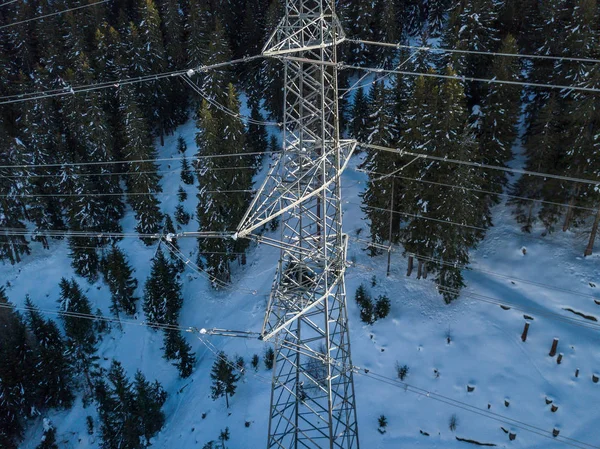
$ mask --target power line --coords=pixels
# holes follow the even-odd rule
[[[481,231],[486,232],[487,230],[486,228],[465,224],[454,222],[448,220],[438,219],[431,217],[425,216],[418,214],[413,214],[405,212],[398,211],[372,206],[370,206],[354,202],[348,202],[348,204],[352,204],[360,206],[366,209],[377,210],[385,212],[402,215],[418,219],[429,221],[437,222],[450,225],[458,226]]]
[[[53,178],[57,177],[64,178],[66,177],[71,178],[105,176],[131,176],[147,174],[172,174],[180,172],[181,166],[179,169],[167,170],[151,170],[147,171],[109,172],[70,172],[66,173],[44,174],[1,175],[0,176],[2,178],[10,179],[33,178]],[[234,166],[232,167],[209,167],[200,169],[202,172],[206,171],[210,172],[215,171],[223,171],[249,169],[256,169],[256,166]],[[191,168],[189,169],[193,171],[195,169]]]
[[[486,410],[478,408],[467,403],[412,385],[400,380],[388,377],[375,373],[368,369],[361,370],[361,368],[354,367],[355,373],[380,382],[403,389],[412,393],[438,401],[446,404],[487,418],[547,438],[556,442],[558,441],[564,444],[582,449],[600,449],[600,446],[596,446],[579,440],[563,436],[559,436],[555,437],[551,432],[533,425]]]
[[[184,327],[173,324],[162,323],[142,321],[137,321],[129,319],[110,318],[102,315],[90,314],[66,311],[60,311],[48,309],[43,309],[36,307],[20,306],[16,306],[10,303],[0,303],[0,308],[25,311],[38,311],[42,313],[64,317],[108,322],[112,323],[148,327],[170,331],[195,332],[195,327]]]
[[[53,167],[57,168],[66,167],[75,167],[107,165],[124,164],[151,163],[173,161],[181,161],[181,157],[174,157],[170,158],[143,159],[131,160],[109,161],[101,161],[74,163],[62,163],[40,164],[1,165],[0,169],[23,168],[48,168]],[[215,159],[235,157],[255,156],[267,154],[278,154],[282,152],[278,151],[265,151],[263,152],[249,152],[230,154],[200,155],[195,156],[194,159]]]
[[[526,201],[530,201],[563,207],[569,207],[576,209],[589,211],[596,213],[597,209],[573,205],[566,203],[561,203],[526,197],[519,196],[498,192],[489,191],[480,189],[465,187],[458,185],[429,181],[422,179],[406,177],[404,176],[394,175],[390,177],[412,181],[433,185],[435,185],[457,189],[487,194],[495,196],[500,196],[512,199],[516,199]],[[358,168],[354,168],[355,171],[369,174],[382,175],[393,175],[389,174],[368,170]]]
[[[51,230],[45,230],[31,231],[26,229],[16,228],[0,228],[0,235],[17,236],[40,235],[46,237],[86,238],[134,238],[157,239],[161,239],[164,235],[160,233],[151,234],[115,232],[87,231]],[[194,238],[230,238],[236,233],[223,231],[199,231],[195,232],[183,232],[175,234],[171,237],[176,239],[193,237]]]
[[[589,63],[600,63],[599,59],[560,56],[544,55],[522,54],[469,50],[451,49],[438,47],[416,46],[381,42],[356,39],[346,39],[347,42],[358,43],[369,45],[388,47],[399,49],[406,49],[433,52],[442,52],[462,54],[469,54],[491,56],[512,57],[517,58],[538,59],[560,61],[565,61]]]
[[[132,192],[110,193],[89,193],[83,192],[81,193],[58,193],[36,194],[1,194],[0,198],[33,198],[54,197],[58,198],[81,197],[99,197],[144,196],[177,196],[180,192],[175,192],[171,193],[167,192]],[[198,193],[253,193],[257,190],[253,190],[202,190]]]
[[[582,183],[595,186],[600,186],[600,180],[594,180],[557,175],[537,172],[513,168],[498,166],[482,163],[460,160],[444,157],[431,155],[423,153],[416,153],[400,149],[371,144],[366,144],[358,142],[359,146],[380,151],[386,151],[402,155],[415,156],[420,156],[421,158],[443,162],[470,166],[478,168],[497,170],[517,174],[562,180],[565,181]]]
[[[9,0],[5,2],[1,4],[0,3],[0,8],[16,2],[19,0]]]
[[[0,97],[0,104],[8,104],[17,103],[74,94],[94,91],[109,88],[114,88],[118,89],[122,86],[152,81],[156,81],[167,78],[176,77],[187,74],[192,74],[212,70],[231,65],[255,60],[264,57],[261,55],[256,55],[233,60],[195,68],[166,72],[116,80],[92,84],[88,84],[72,86],[66,86],[62,88],[10,95]]]
[[[502,84],[524,86],[575,91],[594,92],[600,92],[600,88],[580,86],[574,86],[551,84],[538,83],[525,81],[501,80],[495,79],[471,77],[463,75],[448,75],[436,73],[425,72],[403,71],[398,70],[358,66],[341,64],[341,69],[361,70],[365,70],[372,73],[378,73],[397,74],[411,76],[421,76],[446,79],[450,79],[462,81],[479,82],[497,84]],[[287,59],[292,59],[292,57],[287,57]]]
[[[54,16],[62,14],[68,12],[78,10],[89,7],[98,5],[109,2],[111,0],[102,0],[97,2],[83,5],[66,9],[59,11],[47,14],[16,22],[15,22],[1,26],[0,25],[0,29],[2,29],[33,21],[35,21]],[[4,4],[0,6],[4,6],[6,4],[12,3],[12,1],[8,1],[10,2]]]
[[[217,101],[207,96],[197,84],[192,81],[190,77],[186,74],[181,77],[189,86],[205,100],[210,104],[219,110],[223,112],[236,118],[240,118],[245,119],[246,122],[259,125],[280,127],[284,124],[277,122],[261,121],[252,119],[251,117],[237,113],[228,108]]]

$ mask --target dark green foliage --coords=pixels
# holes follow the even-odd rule
[[[221,444],[221,448],[224,449],[226,449],[225,442],[229,441],[230,437],[230,434],[229,429],[227,426],[224,430],[220,431],[219,440]]]
[[[163,233],[166,237],[166,241],[164,244],[168,247],[170,256],[171,262],[174,268],[180,273],[184,272],[185,266],[183,256],[180,252],[180,248],[177,240],[175,237],[176,231],[171,217],[167,214],[165,216],[163,228]]]
[[[237,387],[236,384],[240,377],[234,373],[235,369],[233,364],[229,360],[224,352],[220,352],[212,367],[210,376],[213,381],[211,388],[211,394],[213,401],[220,397],[225,396],[227,408],[229,408],[229,397],[234,395]]]
[[[354,96],[354,100],[351,112],[351,116],[352,118],[349,126],[350,136],[360,142],[366,142],[369,135],[369,131],[367,126],[369,115],[369,103],[364,93],[364,89],[361,87],[356,92]]]
[[[143,308],[148,321],[152,323],[163,324],[176,324],[182,304],[181,286],[176,277],[176,269],[167,259],[161,249],[158,250],[153,260],[150,275],[146,282],[144,290],[144,303]]]
[[[187,145],[183,137],[182,136],[178,136],[177,143],[177,150],[180,154],[184,155],[187,150]]]
[[[246,151],[254,153],[262,153],[266,152],[268,148],[268,134],[264,125],[256,123],[254,123],[264,121],[258,105],[256,104],[252,106],[250,118],[255,122],[249,122],[246,137]],[[262,154],[258,154],[255,158],[257,165],[259,164],[262,158]]]
[[[369,298],[369,299],[361,303],[360,308],[360,320],[367,324],[372,324],[375,322],[373,301]]]
[[[109,287],[111,294],[111,312],[118,316],[121,311],[128,315],[133,315],[136,310],[136,303],[139,298],[135,297],[135,291],[138,285],[137,279],[133,278],[133,270],[126,260],[125,255],[117,246],[113,246],[104,259],[103,268],[105,279]]]
[[[386,318],[390,311],[391,303],[388,297],[384,295],[380,295],[375,301],[374,314],[376,319],[381,319]]]
[[[385,416],[386,415],[380,415],[378,419],[378,424],[379,426],[378,431],[382,434],[386,433],[386,428],[388,424],[387,419]]]
[[[181,203],[187,200],[188,195],[186,190],[181,186],[178,189],[178,201]]]
[[[5,306],[0,309],[0,361],[0,397],[2,401],[2,407],[0,407],[0,441],[6,441],[8,447],[16,446],[16,442],[22,435],[24,420],[36,413],[36,406],[41,405],[37,396],[38,375],[40,374],[36,369],[38,358],[33,345],[33,341],[21,316],[11,307],[7,307],[9,303],[5,293],[4,288],[0,287],[0,305]]]
[[[141,234],[153,234],[159,232],[162,215],[159,209],[159,202],[154,194],[162,191],[159,183],[158,168],[156,164],[150,161],[156,158],[156,154],[146,120],[131,93],[123,93],[121,97],[121,110],[123,118],[125,140],[126,144],[123,155],[125,160],[132,161],[146,161],[144,162],[130,162],[128,166],[129,175],[126,179],[127,192],[129,193],[128,200],[135,212],[137,223],[136,230]],[[151,244],[154,240],[141,238],[147,245]]]
[[[251,364],[255,371],[259,370],[258,369],[259,362],[259,358],[258,354],[254,354],[252,357],[251,362]]]
[[[266,369],[270,370],[273,368],[275,355],[274,350],[270,347],[269,347],[265,350],[264,357],[264,364],[266,368]]]
[[[402,381],[405,379],[409,372],[409,368],[408,365],[400,365],[397,361],[396,363],[396,369],[398,378]]]
[[[44,419],[44,424],[46,428],[45,428],[41,443],[35,449],[58,449],[56,442],[56,430],[47,419]]]
[[[88,388],[92,391],[92,385],[91,374],[96,366],[96,361],[98,358],[95,354],[96,350],[97,338],[94,320],[80,319],[77,314],[92,315],[91,303],[83,293],[75,280],[69,281],[62,277],[60,284],[59,312],[62,320],[66,336],[66,342],[68,353],[70,359],[75,373],[79,373],[83,374]]]
[[[36,344],[38,355],[38,362],[36,368],[39,373],[43,373],[43,379],[39,382],[37,394],[41,404],[50,408],[68,408],[72,405],[74,398],[73,391],[73,372],[66,354],[66,346],[58,328],[54,321],[45,319],[28,297],[25,304],[28,309],[27,314],[27,323]]]
[[[238,225],[250,203],[253,169],[242,169],[230,170],[231,167],[246,167],[254,165],[254,158],[247,156],[221,158],[199,158],[196,165],[199,186],[198,203],[196,217],[201,231],[214,231],[229,232]],[[213,111],[204,100],[198,114],[196,142],[198,146],[198,155],[230,154],[243,153],[246,146],[246,135],[243,122],[237,117],[233,117],[218,110]],[[232,280],[230,263],[237,258],[241,264],[245,264],[245,255],[249,242],[245,239],[213,239],[199,238],[200,255],[205,257],[198,259],[206,266],[214,288],[221,288]],[[234,88],[230,83],[226,102],[227,108],[237,113],[240,109],[240,103]],[[234,189],[237,192],[227,192]]]
[[[173,365],[177,367],[182,378],[186,378],[190,376],[193,370],[196,359],[194,353],[191,352],[191,346],[186,341],[183,335],[179,331],[173,330],[166,330],[165,333],[164,358],[168,360],[176,360]]]
[[[124,370],[119,362],[113,361],[105,379],[100,380],[97,384],[96,395],[99,405],[98,409],[101,425],[102,449],[137,449],[149,446],[149,440],[164,426],[165,416],[161,409],[166,400],[167,394],[158,382],[149,383],[140,371],[136,373],[133,384],[129,381]]]
[[[178,204],[175,211],[174,216],[177,222],[182,225],[187,225],[189,222],[191,218],[189,213],[185,211],[184,207],[182,204]]]
[[[184,183],[188,185],[192,185],[194,183],[194,179],[193,174],[191,170],[191,168],[185,156],[182,157],[181,168],[181,179]]]

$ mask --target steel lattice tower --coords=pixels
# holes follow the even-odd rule
[[[249,237],[254,231],[273,219],[281,219],[281,241],[270,239],[270,244],[278,245],[281,249],[278,271],[269,300],[262,336],[266,340],[275,340],[275,348],[268,442],[268,448],[330,448],[359,449],[354,388],[347,317],[345,283],[347,237],[342,234],[342,219],[340,177],[355,147],[355,142],[339,140],[336,45],[344,39],[343,31],[335,13],[335,2],[312,0],[286,0],[285,16],[263,50],[265,56],[278,58],[283,62],[285,81],[285,109],[282,155],[273,167],[238,229],[238,237]]]

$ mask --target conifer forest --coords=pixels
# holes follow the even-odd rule
[[[289,224],[282,214],[254,231],[255,238],[237,238],[236,230],[285,147],[284,127],[289,120],[284,58],[260,56],[294,0],[0,0],[0,449],[256,449],[267,444],[271,393],[279,360],[274,343],[259,338],[277,270],[295,271],[295,261],[282,265],[279,246]],[[423,448],[468,449],[476,445],[518,449],[600,448],[600,3],[596,0],[336,0],[335,11],[346,36],[336,48],[339,137],[357,144],[340,176],[344,232],[347,236],[345,279],[359,445],[369,449]],[[316,385],[295,387],[299,403],[329,382],[327,348],[305,366]],[[306,448],[342,448],[338,442],[327,440]]]

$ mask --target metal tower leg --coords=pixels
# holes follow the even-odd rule
[[[285,108],[283,152],[238,229],[238,236],[246,237],[272,219],[281,217],[282,236],[279,268],[270,298],[262,336],[266,340],[274,339],[276,345],[269,427],[268,448],[330,448],[359,449],[344,281],[347,239],[342,233],[340,176],[356,145],[352,142],[339,140],[336,45],[345,38],[335,14],[335,3],[315,0],[286,0],[286,15],[262,52],[267,56],[281,58],[285,68]]]

